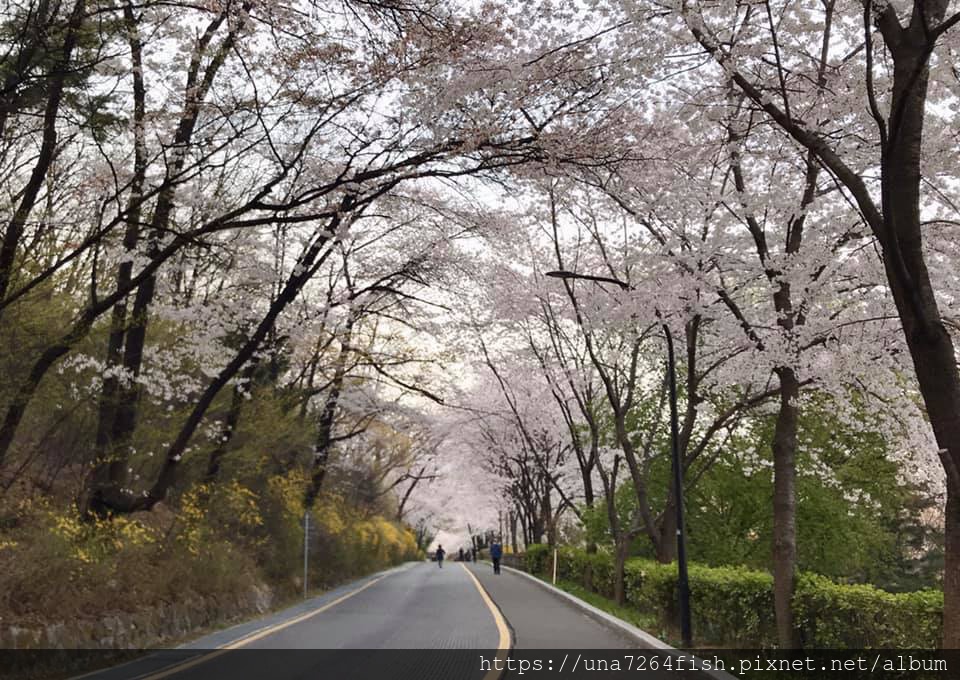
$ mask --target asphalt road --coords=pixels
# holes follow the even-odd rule
[[[318,680],[322,678],[438,678],[471,678],[493,680],[502,674],[481,664],[529,650],[600,649],[635,650],[642,645],[634,638],[585,614],[582,610],[521,575],[507,572],[495,576],[489,564],[446,563],[441,570],[435,563],[409,564],[347,585],[270,616],[208,635],[178,649],[161,651],[122,666],[84,676],[84,680],[253,680]],[[670,678],[686,678],[687,674],[672,674]]]
[[[634,649],[639,645],[633,638],[597,621],[575,606],[521,576],[502,568],[500,575],[495,575],[490,564],[478,563],[467,566],[478,578],[491,597],[498,605],[514,632],[513,647],[519,649]]]

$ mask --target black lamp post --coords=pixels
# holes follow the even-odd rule
[[[665,336],[667,347],[667,362],[671,425],[672,473],[676,505],[678,573],[678,598],[682,644],[686,648],[692,648],[692,633],[689,590],[685,540],[685,530],[683,510],[683,471],[680,458],[675,359],[673,337],[669,327],[657,311]],[[625,282],[610,277],[587,275],[561,270],[546,272],[546,276],[563,279],[578,279],[617,285],[624,290],[632,290],[631,286]]]

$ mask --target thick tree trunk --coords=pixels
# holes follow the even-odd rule
[[[780,404],[776,422],[772,449],[774,461],[773,540],[774,600],[779,646],[785,649],[800,647],[793,616],[792,601],[795,586],[797,550],[796,545],[796,499],[795,495],[796,477],[795,455],[797,442],[798,416],[796,400],[799,395],[799,383],[793,370],[789,368],[779,368],[777,372],[780,382]]]
[[[945,516],[946,546],[944,581],[943,647],[960,649],[960,506],[960,380],[953,343],[943,323],[925,259],[920,212],[922,136],[929,71],[926,60],[926,36],[921,20],[943,19],[945,3],[937,3],[926,18],[915,16],[899,45],[890,47],[894,57],[894,81],[889,128],[890,141],[883,159],[883,224],[880,237],[884,252],[884,264],[912,358],[920,389],[938,446],[940,458],[946,475],[948,497]]]
[[[536,515],[532,518],[531,523],[530,532],[532,541],[537,544],[542,544],[545,531],[542,516]]]
[[[958,600],[960,600],[960,533],[960,490],[951,485],[948,489],[945,511],[945,549],[946,557],[943,582],[944,598],[943,636],[942,647],[949,649],[960,649],[960,612],[958,612]]]
[[[929,315],[921,322],[910,313],[909,305],[901,303],[901,294],[895,292],[920,389],[937,443],[940,448],[939,455],[946,475],[947,497],[945,512],[945,529],[946,535],[944,579],[943,647],[948,648],[960,648],[960,376],[957,372],[953,345],[937,313]],[[922,296],[932,301],[932,288],[925,286],[915,286],[926,293]]]
[[[929,316],[920,324],[903,305],[900,310],[920,388],[937,443],[940,448],[939,455],[946,474],[947,490],[947,502],[945,510],[946,543],[944,573],[944,611],[943,646],[947,648],[960,648],[960,376],[957,372],[953,346],[938,314]]]
[[[111,436],[113,446],[120,449],[126,446],[136,428],[142,389],[138,381],[142,368],[149,317],[149,310],[154,298],[156,283],[155,276],[150,276],[140,286],[134,299],[134,303],[126,329],[122,364],[127,380],[119,386],[118,398]],[[156,257],[156,248],[151,248],[150,257]]]
[[[671,487],[660,525],[659,539],[656,543],[656,558],[658,562],[666,564],[676,561],[677,557],[677,520],[676,505],[673,491]]]
[[[589,473],[585,473],[584,478],[584,504],[589,509],[593,508],[595,501],[594,491]],[[591,563],[588,560],[586,570],[583,576],[583,585],[589,591],[594,591],[594,576]],[[592,555],[597,553],[597,544],[592,538],[588,538],[585,548],[587,554]]]

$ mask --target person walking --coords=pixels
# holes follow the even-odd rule
[[[472,562],[476,563],[477,561],[477,549],[475,545],[473,545],[470,550],[471,552],[472,558]]]
[[[458,560],[461,562],[465,561],[464,560],[464,551],[462,547],[460,547],[458,553]]]
[[[439,569],[442,568],[443,560],[445,555],[445,551],[442,547],[442,545],[438,545],[435,554]]]
[[[494,573],[498,575],[500,574],[500,562],[502,555],[502,547],[498,539],[491,544],[490,551],[490,555],[493,562]]]

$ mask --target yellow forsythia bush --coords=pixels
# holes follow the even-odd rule
[[[417,559],[416,543],[413,534],[381,516],[363,516],[353,510],[334,494],[319,500],[311,515],[310,558],[311,576],[311,587],[331,585],[344,580],[357,577],[410,560]]]

